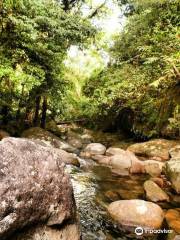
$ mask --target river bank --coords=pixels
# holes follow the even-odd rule
[[[179,189],[180,178],[179,163],[180,145],[179,141],[174,141],[162,139],[157,139],[142,143],[135,143],[132,139],[128,139],[123,136],[91,131],[80,127],[76,125],[61,125],[52,127],[52,123],[48,129],[49,131],[38,128],[31,128],[22,133],[22,137],[32,139],[43,143],[56,149],[60,149],[64,151],[62,157],[66,165],[65,171],[70,175],[77,207],[77,211],[80,218],[80,227],[83,240],[117,240],[135,239],[139,237],[135,232],[136,227],[140,227],[144,229],[154,230],[165,229],[172,232],[168,234],[152,234],[148,235],[144,233],[140,237],[147,239],[171,239],[175,240],[180,232],[179,226],[180,222],[180,200]],[[144,214],[140,211],[141,207],[145,209]],[[9,137],[6,132],[5,137]]]

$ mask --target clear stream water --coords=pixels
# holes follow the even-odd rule
[[[70,173],[74,191],[77,206],[80,217],[82,234],[82,240],[120,240],[135,239],[134,235],[128,235],[118,229],[116,225],[108,215],[106,207],[110,202],[121,199],[145,199],[143,188],[143,182],[147,179],[147,175],[142,175],[122,176],[113,175],[108,167],[101,166],[93,163],[93,161],[87,162],[90,160],[81,160],[81,168],[72,167],[68,166],[68,172]],[[166,208],[172,208],[172,206],[166,203],[161,207]],[[162,236],[158,239],[166,239],[166,236]],[[155,237],[150,239],[156,239]]]

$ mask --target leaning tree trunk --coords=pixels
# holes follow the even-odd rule
[[[47,98],[45,95],[43,98],[42,112],[41,123],[41,127],[44,128],[45,128],[46,123],[46,119],[47,105]]]
[[[40,108],[41,96],[37,96],[36,99],[35,116],[34,114],[34,116],[33,125],[36,126],[38,125],[39,115]]]

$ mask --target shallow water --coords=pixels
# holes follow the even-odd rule
[[[147,176],[142,175],[126,176],[121,177],[119,176],[113,175],[109,168],[99,165],[95,165],[88,170],[80,169],[73,167],[69,167],[68,171],[71,175],[72,182],[74,190],[74,193],[80,218],[82,231],[82,240],[127,240],[129,236],[118,229],[116,225],[108,215],[106,210],[106,206],[113,200],[123,199],[127,199],[144,198],[143,186],[143,182],[146,180]]]
[[[91,160],[86,160],[80,159],[81,168],[74,167],[70,166],[67,167],[67,170],[70,174],[72,182],[77,206],[80,217],[82,236],[82,240],[119,240],[136,239],[136,236],[133,234],[127,234],[127,232],[120,231],[116,225],[108,214],[106,208],[108,205],[110,203],[117,200],[130,199],[145,199],[143,184],[149,177],[143,174],[126,176],[117,176],[111,172],[110,168],[97,164]],[[158,204],[164,209],[167,209],[177,207],[176,204],[172,201],[169,203],[163,202]],[[163,240],[167,239],[167,236],[165,234],[157,236],[157,235],[150,238],[152,240],[158,239]],[[149,239],[147,236],[142,239]],[[164,227],[167,229],[167,226]]]

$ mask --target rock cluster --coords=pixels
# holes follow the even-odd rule
[[[80,237],[75,205],[73,197],[73,191],[69,178],[64,171],[64,165],[69,164],[74,165],[79,167],[82,161],[93,166],[96,165],[103,165],[108,171],[124,177],[129,176],[135,176],[132,174],[141,174],[145,177],[141,186],[134,185],[131,189],[125,189],[121,188],[114,190],[105,191],[105,197],[111,202],[107,208],[107,210],[112,218],[118,225],[120,229],[126,230],[134,233],[136,227],[141,226],[143,230],[160,229],[165,219],[170,229],[174,230],[175,236],[180,232],[180,214],[178,208],[168,210],[165,214],[159,205],[164,204],[168,204],[173,199],[174,202],[180,202],[179,193],[180,195],[180,142],[161,139],[157,139],[141,143],[132,144],[126,150],[114,145],[114,140],[108,134],[103,142],[103,135],[98,133],[96,138],[90,131],[75,127],[69,130],[55,125],[53,122],[47,126],[51,132],[37,127],[26,130],[22,135],[22,139],[11,138],[4,132],[0,132],[0,152],[0,239],[19,240],[36,240],[40,239],[45,240],[78,240]],[[21,232],[10,237],[16,231],[32,224],[36,224],[36,226],[29,227]],[[107,143],[108,138],[113,144]],[[101,143],[96,139],[102,139]]]

